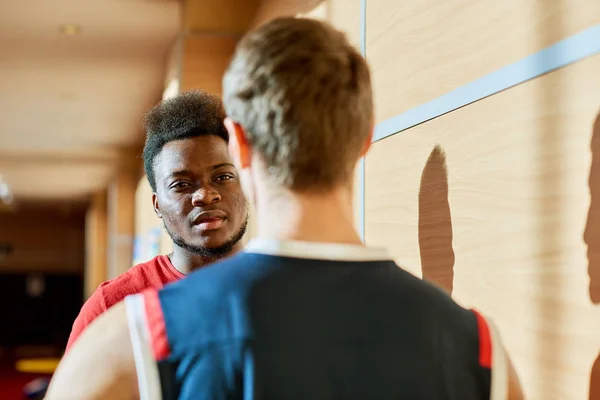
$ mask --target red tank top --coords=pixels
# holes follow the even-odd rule
[[[144,263],[136,265],[123,274],[111,280],[102,283],[85,303],[74,323],[68,343],[67,352],[75,341],[89,324],[108,309],[121,301],[128,295],[139,293],[146,289],[151,288],[159,289],[169,283],[183,278],[185,275],[178,271],[172,264],[167,255],[160,255]]]

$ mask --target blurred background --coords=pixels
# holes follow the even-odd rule
[[[62,353],[73,321],[84,301],[102,281],[115,277],[135,264],[171,250],[171,243],[151,207],[151,190],[144,177],[140,155],[144,138],[140,123],[146,110],[161,100],[196,87],[220,94],[222,74],[238,40],[245,32],[281,15],[323,19],[342,30],[366,56],[372,69],[378,132],[382,133],[356,175],[356,222],[368,245],[387,246],[398,263],[415,275],[436,282],[465,307],[476,307],[495,321],[512,356],[528,398],[548,400],[600,400],[600,201],[600,151],[600,3],[596,0],[507,0],[500,2],[457,0],[105,0],[98,3],[73,0],[0,0],[0,399],[34,398],[40,378],[49,377]],[[494,92],[456,104],[456,90],[499,81],[498,71],[504,71],[507,83]],[[520,81],[515,78],[529,56],[537,60],[526,65],[540,72]],[[438,111],[427,114],[433,103]]]

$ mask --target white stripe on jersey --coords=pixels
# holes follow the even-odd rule
[[[162,400],[162,395],[158,367],[153,355],[145,309],[145,300],[142,294],[136,294],[125,297],[125,302],[126,312],[132,346],[133,350],[139,388],[140,400]]]
[[[492,346],[492,360],[491,381],[490,400],[506,400],[508,397],[508,375],[506,355],[499,333],[493,323],[488,319],[486,319],[490,333],[490,338]]]

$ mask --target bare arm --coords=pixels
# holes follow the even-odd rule
[[[507,354],[506,361],[507,361],[508,387],[508,400],[523,400],[524,396],[522,390],[518,377],[510,359]]]
[[[52,379],[46,396],[47,400],[93,400],[102,399],[129,400],[139,398],[134,357],[130,339],[125,306],[123,302],[115,306],[99,317],[86,329],[60,363]]]

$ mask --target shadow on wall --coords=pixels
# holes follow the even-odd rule
[[[448,198],[448,178],[445,153],[440,146],[436,146],[430,154],[422,174],[419,195],[419,214],[418,233],[422,273],[423,278],[440,286],[451,295],[453,290],[453,284],[455,256],[452,244],[453,236],[451,216]]]
[[[590,299],[594,305],[600,304],[600,114],[598,114],[594,123],[590,148],[592,157],[588,184],[590,193],[590,205],[584,233],[584,241],[587,246],[589,284],[588,288]],[[600,400],[600,354],[595,361],[591,372],[590,381],[589,400]]]
[[[593,304],[600,304],[600,113],[596,119],[593,128],[591,143],[590,147],[592,158],[588,183],[591,199],[584,234],[584,241],[587,246],[588,267],[589,281],[589,295]]]
[[[590,379],[589,400],[600,400],[600,354],[595,361],[592,368]]]

